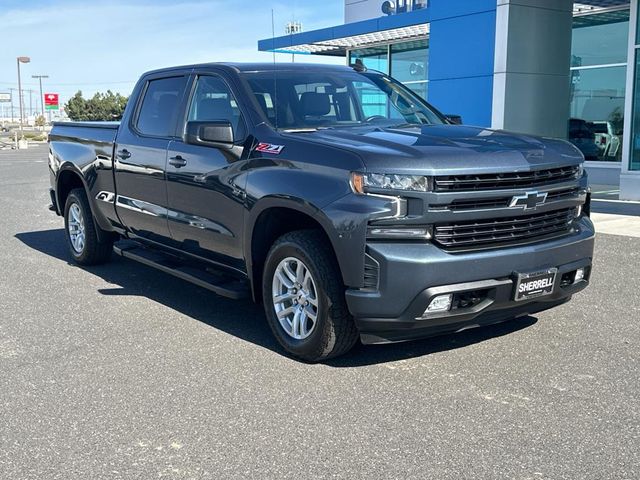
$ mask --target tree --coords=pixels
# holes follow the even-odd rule
[[[109,90],[105,93],[96,93],[92,98],[87,100],[83,96],[80,90],[69,100],[65,106],[65,110],[70,119],[77,121],[108,121],[117,120],[122,117],[128,98],[118,93],[114,93]]]
[[[65,111],[70,118],[75,121],[82,120],[86,120],[87,112],[87,108],[86,101],[83,97],[81,91],[78,91],[67,103],[65,106]]]
[[[42,115],[38,115],[35,119],[35,126],[42,127],[44,127],[46,123],[46,120],[44,116]]]

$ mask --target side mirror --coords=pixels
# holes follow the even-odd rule
[[[456,114],[445,114],[445,118],[450,122],[457,125],[462,125],[462,118],[460,115]]]
[[[230,149],[234,143],[234,137],[233,128],[230,122],[225,120],[218,121],[191,121],[187,122],[186,129],[183,140],[186,144],[200,145],[226,149]]]

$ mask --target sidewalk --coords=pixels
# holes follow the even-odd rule
[[[623,216],[640,217],[640,202],[620,200],[619,195],[620,192],[619,187],[612,185],[605,185],[591,184],[592,196],[592,203],[591,210],[596,213]]]
[[[598,213],[592,213],[591,218],[594,223],[597,233],[627,236],[640,238],[640,216],[620,215],[616,214]]]

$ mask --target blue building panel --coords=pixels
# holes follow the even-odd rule
[[[432,19],[430,27],[429,71],[429,101],[441,111],[462,115],[464,123],[482,126],[491,126],[496,25],[496,0],[432,0],[430,6]]]
[[[436,80],[485,75],[493,75],[494,69],[496,10],[465,16],[461,16],[432,22],[430,32],[430,53],[429,80]]]
[[[493,75],[430,81],[428,93],[430,103],[444,114],[456,114],[461,115],[464,124],[485,127],[491,127],[492,109]]]
[[[462,16],[471,15],[484,12],[496,10],[497,0],[431,0],[429,7],[431,19],[433,21]]]

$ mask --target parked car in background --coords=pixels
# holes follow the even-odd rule
[[[596,143],[596,137],[590,123],[582,119],[574,118],[569,119],[568,140],[580,150],[584,156],[586,160],[600,160],[601,150]]]
[[[612,122],[606,121],[594,121],[591,128],[594,133],[595,139],[595,143],[598,147],[600,151],[600,156],[602,160],[615,160],[619,152],[620,146],[620,132],[616,130]]]

